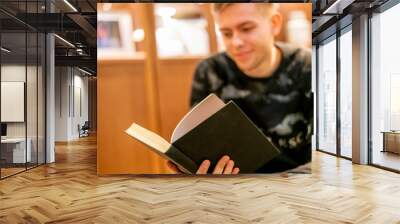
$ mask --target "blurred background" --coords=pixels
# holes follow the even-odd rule
[[[98,174],[127,173],[168,173],[165,163],[158,155],[152,153],[137,141],[124,134],[124,130],[128,128],[132,122],[136,122],[169,140],[174,128],[179,121],[189,110],[189,100],[192,78],[196,65],[203,59],[224,50],[223,44],[216,24],[212,16],[211,4],[201,3],[97,3],[98,14],[97,35],[98,81]],[[291,43],[302,47],[311,49],[311,3],[281,3],[279,9],[283,16],[284,25],[276,40]]]

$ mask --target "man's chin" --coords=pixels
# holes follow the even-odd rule
[[[250,70],[254,67],[253,64],[254,64],[252,59],[248,58],[246,59],[248,60],[239,60],[236,58],[232,58],[235,63],[239,69],[243,71],[243,72],[246,71]]]
[[[252,67],[248,64],[246,64],[236,63],[239,69],[243,71],[243,72],[247,71]]]

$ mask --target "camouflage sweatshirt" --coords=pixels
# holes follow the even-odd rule
[[[234,101],[246,114],[281,151],[280,155],[260,168],[256,173],[263,173],[278,172],[294,168],[311,161],[311,141],[313,121],[313,96],[311,90],[311,52],[307,50],[280,43],[275,43],[282,53],[281,63],[271,76],[267,78],[256,78],[250,77],[242,72],[235,63],[225,52],[217,54],[199,63],[194,74],[190,103],[192,107],[211,93],[215,93],[225,102]]]

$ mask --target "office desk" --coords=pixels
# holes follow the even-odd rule
[[[389,131],[380,132],[383,133],[383,148],[382,152],[390,152],[400,154],[400,133],[399,131],[395,132]]]
[[[31,162],[31,146],[32,142],[30,138],[27,138],[27,142],[26,153],[25,155],[25,138],[7,138],[5,139],[1,139],[1,156],[5,161],[5,163],[20,163]]]

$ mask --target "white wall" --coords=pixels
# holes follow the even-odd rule
[[[78,124],[83,125],[85,121],[88,121],[88,79],[87,77],[83,77],[80,75],[74,75],[74,84],[73,82],[74,88],[73,97],[74,101],[73,105],[74,105],[72,116],[73,117],[71,121],[72,122],[72,126],[71,135],[75,138],[77,138],[79,134],[78,131]]]
[[[28,126],[28,137],[30,137],[29,134],[34,132],[36,137],[36,126],[32,125],[31,122],[36,123],[37,117],[36,113],[32,113],[32,111],[36,111],[36,105],[37,107],[36,98],[36,79],[32,77],[35,76],[36,78],[36,67],[32,66],[25,67],[25,65],[1,65],[1,81],[7,82],[10,81],[26,82],[25,77],[26,79],[26,73],[27,71],[27,76],[29,83],[27,90],[27,97],[28,97],[27,101],[29,109],[27,115],[27,119],[29,123]],[[7,137],[25,137],[25,122],[12,122],[7,124]],[[33,127],[32,131],[30,131],[29,127]],[[1,110],[6,110],[6,108],[1,108]],[[30,103],[34,102],[34,104]]]
[[[69,68],[65,67],[56,67],[55,70],[55,141],[68,141],[68,131],[69,127],[68,123],[69,113],[68,109],[69,107],[68,102],[69,98],[68,94],[69,92],[68,87],[69,89]]]
[[[70,141],[79,137],[78,128],[78,124],[83,125],[88,119],[88,78],[83,76],[81,72],[75,68],[67,67],[56,67],[55,100],[55,141]]]

